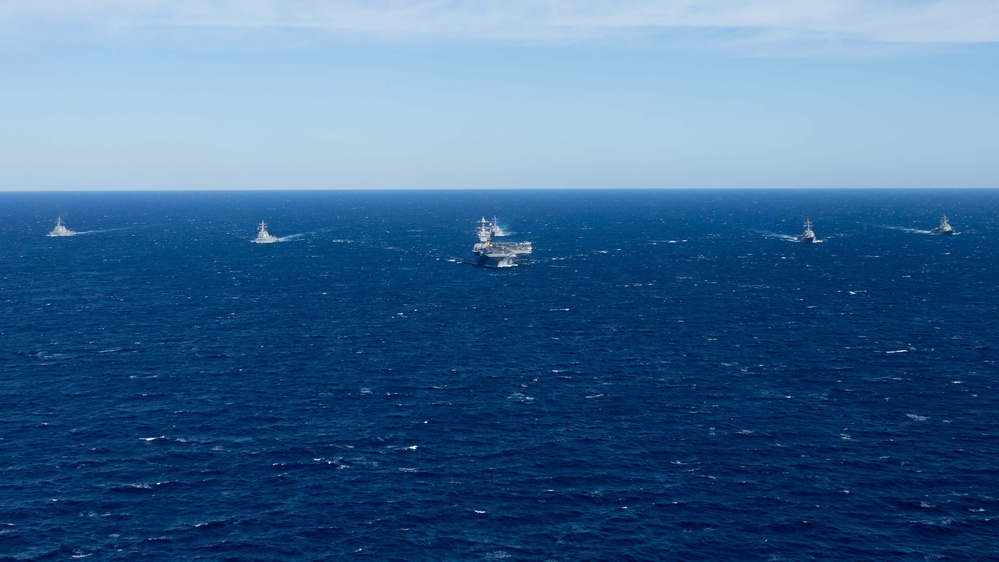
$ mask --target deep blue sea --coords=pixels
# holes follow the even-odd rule
[[[617,560],[985,560],[999,556],[999,190],[559,191],[0,193],[0,560]],[[476,221],[495,214],[513,241],[533,241],[535,253],[515,268],[485,269],[472,264]],[[261,219],[282,243],[250,244]],[[810,218],[820,244],[791,242]],[[946,212],[958,236],[928,235]],[[57,216],[79,236],[47,238]]]

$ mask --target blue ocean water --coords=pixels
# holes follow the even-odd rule
[[[493,191],[0,194],[0,560],[333,560],[351,558],[382,560],[966,560],[999,558],[999,387],[996,364],[999,335],[999,190],[713,191]],[[485,269],[472,265],[475,221],[496,214],[512,240],[531,240],[535,253],[515,268]],[[806,218],[812,220],[820,244],[791,243]],[[250,244],[260,219],[284,243]],[[46,238],[58,214],[78,237]],[[960,235],[928,236],[945,212]]]

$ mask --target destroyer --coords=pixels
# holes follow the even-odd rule
[[[804,226],[804,230],[802,234],[796,237],[796,241],[804,243],[814,243],[816,239],[814,232],[812,230],[812,223],[806,219]]]
[[[484,217],[480,220],[477,232],[479,242],[473,246],[473,252],[477,257],[477,265],[500,267],[514,267],[519,256],[532,253],[532,242],[493,242],[494,229],[499,229],[494,222],[490,224]]]
[[[278,238],[273,236],[267,232],[266,228],[266,224],[263,220],[259,225],[258,232],[256,238],[251,242],[258,243],[274,243],[280,240]]]
[[[955,234],[954,230],[948,221],[948,217],[945,215],[943,215],[939,226],[930,230],[930,234],[945,235],[951,235]]]
[[[61,217],[58,217],[54,229],[48,233],[48,236],[53,237],[58,237],[73,236],[77,234],[77,232],[70,230],[64,226],[61,220]]]
[[[495,215],[490,226],[490,235],[497,237],[503,237],[507,236],[506,232],[502,230]]]

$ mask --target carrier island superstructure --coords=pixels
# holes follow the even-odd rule
[[[493,238],[499,230],[495,220],[491,223],[483,217],[480,221],[477,230],[478,241],[473,247],[473,253],[477,256],[477,265],[497,267],[514,267],[519,256],[532,253],[532,242],[494,242]]]

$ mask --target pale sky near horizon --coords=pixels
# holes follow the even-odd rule
[[[454,0],[242,0],[4,0],[0,5],[0,191],[198,189],[920,187],[999,187],[999,0],[715,0],[509,0],[505,2]]]

